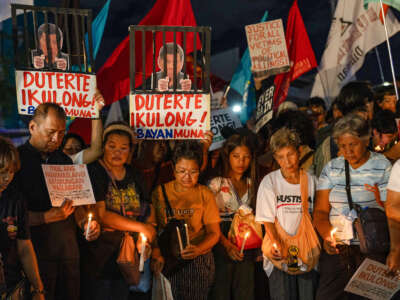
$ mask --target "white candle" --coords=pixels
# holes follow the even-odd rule
[[[176,227],[178,239],[181,253],[183,249],[182,242],[182,241],[179,229],[180,228]]]
[[[141,246],[141,250],[139,266],[139,272],[143,272],[144,266],[144,260],[146,245],[147,238],[146,237],[142,232],[141,235],[141,239],[142,243]]]
[[[88,221],[86,231],[85,238],[88,239],[89,231],[90,231],[90,227],[92,219],[92,213],[89,213],[88,217]]]
[[[250,234],[249,230],[245,235],[244,238],[241,248],[240,254],[243,254],[244,248],[247,240]]]
[[[187,224],[186,223],[184,224],[185,228],[186,238],[187,242],[187,246],[190,246],[190,242],[188,228]]]

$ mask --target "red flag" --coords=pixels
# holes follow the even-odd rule
[[[306,31],[303,20],[298,7],[297,0],[295,0],[290,10],[288,18],[285,38],[288,49],[288,53],[291,64],[291,68],[289,72],[277,75],[274,80],[276,88],[274,96],[274,107],[275,109],[286,99],[291,81],[293,81],[301,75],[317,66],[317,62]]]
[[[129,36],[127,36],[119,45],[97,73],[97,84],[106,101],[107,104],[117,101],[129,94],[130,89],[129,72]],[[150,11],[138,25],[156,25],[179,26],[197,26],[190,1],[191,0],[179,0],[175,1],[165,0],[158,0]],[[153,57],[151,32],[146,35],[146,78],[150,76],[152,72],[152,67]],[[141,43],[136,43],[136,79],[135,83],[136,87],[142,84],[142,47]],[[193,52],[193,33],[187,34],[187,53]],[[162,35],[159,31],[156,35],[156,48],[158,52],[162,44]],[[173,42],[173,37],[172,32],[167,32],[166,37],[166,42]],[[182,33],[176,34],[176,40],[178,44],[182,45]],[[137,32],[135,41],[142,41],[141,32]],[[197,44],[199,48],[201,47],[199,39],[197,35]]]

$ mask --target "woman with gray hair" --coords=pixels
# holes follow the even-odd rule
[[[300,257],[304,257],[302,253],[309,253],[308,249],[299,245],[304,238],[309,241],[302,233],[306,232],[313,237],[315,249],[319,248],[318,238],[312,226],[308,210],[312,208],[316,181],[314,176],[306,172],[299,167],[299,153],[300,139],[297,133],[284,126],[273,134],[270,141],[270,145],[274,158],[281,168],[268,174],[263,179],[258,190],[256,208],[256,221],[264,224],[266,233],[262,248],[265,259],[264,268],[269,278],[269,282],[271,299],[277,300],[294,299],[305,300],[314,299],[315,291],[317,287],[317,274],[308,260],[301,262]],[[288,238],[294,242],[289,245],[287,242]]]
[[[353,222],[356,216],[350,208],[351,201],[364,209],[368,207],[375,207],[383,209],[383,203],[386,199],[386,187],[391,169],[391,164],[383,155],[371,152],[367,148],[371,132],[367,121],[355,114],[349,114],[338,121],[333,128],[333,137],[339,148],[339,157],[331,160],[324,168],[319,178],[314,213],[314,224],[323,240],[323,250],[320,260],[320,281],[317,293],[316,299],[361,299],[365,299],[344,292],[344,288],[365,257],[361,252],[358,238],[353,231]],[[374,259],[383,262],[385,258],[383,253],[382,255],[374,255]],[[349,188],[346,192],[346,177],[349,179]],[[349,192],[351,196],[351,200],[347,197]],[[348,167],[348,175],[345,174]]]

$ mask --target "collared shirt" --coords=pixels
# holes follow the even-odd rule
[[[65,154],[61,150],[57,150],[49,154],[47,158],[43,159],[41,153],[28,142],[18,148],[21,162],[21,169],[16,175],[16,180],[23,197],[27,204],[29,211],[38,212],[45,212],[52,208],[42,168],[42,164],[57,164],[61,165],[72,164],[71,159]],[[37,255],[39,259],[50,260],[62,260],[75,259],[79,258],[79,254],[76,236],[76,224],[72,213],[68,218],[64,220],[31,227],[31,238]]]

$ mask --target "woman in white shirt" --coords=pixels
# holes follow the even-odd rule
[[[317,285],[317,274],[315,270],[299,275],[291,275],[275,267],[265,256],[271,257],[276,260],[281,260],[290,256],[290,253],[283,253],[281,242],[275,226],[276,219],[287,234],[292,236],[296,234],[303,215],[303,205],[301,197],[300,184],[299,150],[300,142],[300,138],[296,132],[284,127],[273,134],[270,141],[270,147],[275,159],[281,168],[270,173],[264,177],[259,187],[257,195],[256,221],[264,223],[266,234],[265,238],[269,238],[275,246],[271,249],[271,253],[264,253],[264,268],[269,278],[269,282],[271,299],[291,299],[308,300],[313,299]],[[312,174],[307,174],[308,184],[308,206],[311,210],[315,191],[315,178]]]
[[[214,248],[214,256],[216,268],[215,280],[214,285],[211,291],[210,299],[226,300],[237,299],[254,299],[254,256],[248,255],[252,250],[245,251],[245,254],[241,254],[239,249],[235,242],[228,239],[228,234],[234,215],[241,205],[246,205],[254,208],[255,204],[255,192],[253,186],[255,174],[255,167],[254,146],[249,135],[239,134],[233,134],[226,141],[221,152],[223,164],[223,176],[213,178],[208,185],[215,195],[221,218],[221,234],[219,242]]]

